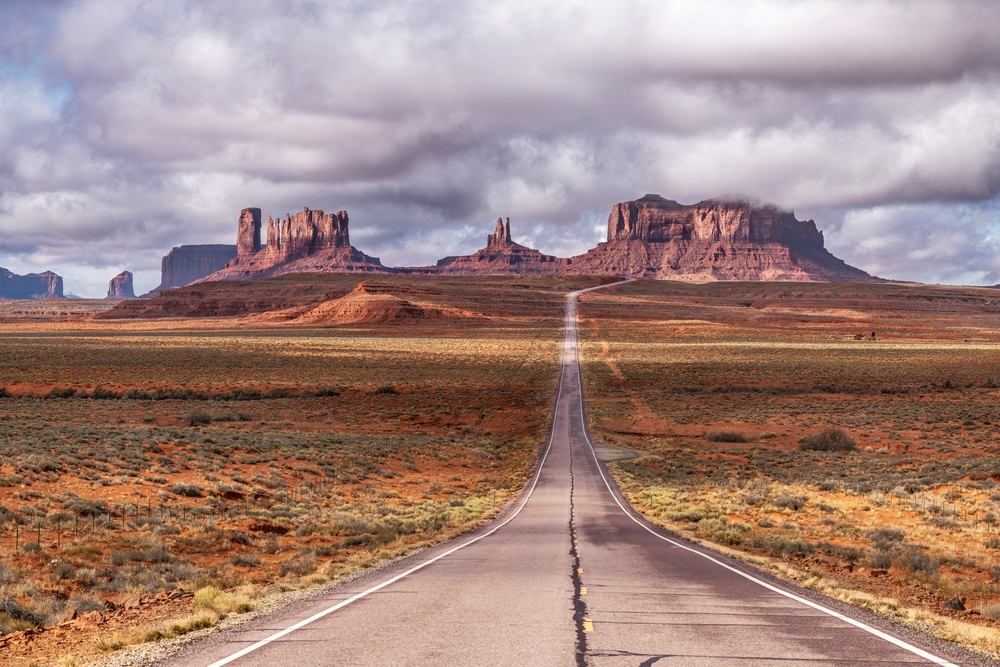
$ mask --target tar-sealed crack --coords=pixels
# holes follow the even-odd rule
[[[572,454],[570,460],[570,493],[571,513],[569,525],[571,536],[572,578],[574,589],[574,619],[577,636],[576,661],[578,667],[586,667],[586,660],[587,646],[584,622],[586,618],[586,606],[582,599],[582,578],[580,574],[581,563],[577,547],[577,540],[575,520],[574,486]]]

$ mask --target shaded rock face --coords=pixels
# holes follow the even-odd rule
[[[745,201],[708,200],[692,205],[683,205],[656,195],[647,195],[638,200],[615,204],[608,220],[608,241],[573,259],[568,273],[696,280],[875,282],[879,280],[833,256],[823,246],[823,236],[812,221],[799,221],[790,213],[771,206],[755,206]]]
[[[164,290],[185,286],[221,269],[237,255],[237,246],[224,244],[207,244],[203,245],[186,245],[175,247],[161,260],[161,284],[149,293],[156,294]]]
[[[261,210],[257,208],[242,209],[238,225],[237,244],[237,255],[240,256],[252,255],[261,249]]]
[[[348,272],[393,273],[393,269],[382,266],[378,259],[367,256],[351,246],[349,239],[349,217],[345,210],[330,215],[321,210],[304,209],[295,215],[286,215],[283,220],[268,216],[266,230],[263,229],[261,210],[257,208],[242,209],[238,224],[236,257],[210,275],[200,276],[201,281],[230,280],[256,280],[261,278],[299,272]],[[266,235],[266,245],[261,245],[262,230]]]
[[[512,242],[509,217],[505,222],[498,217],[494,233],[488,234],[486,247],[471,255],[447,257],[438,261],[436,266],[425,269],[409,269],[408,272],[471,276],[478,275],[546,275],[563,273],[572,261],[544,254],[537,250]]]
[[[112,279],[109,284],[107,299],[117,299],[119,300],[136,298],[134,293],[133,282],[133,274],[128,271],[123,271]]]
[[[63,298],[63,278],[54,273],[49,271],[38,274],[19,275],[0,267],[0,299],[21,300],[56,298]]]

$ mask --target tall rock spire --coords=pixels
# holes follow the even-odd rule
[[[499,248],[509,246],[513,244],[511,238],[509,217],[504,225],[503,219],[498,217],[494,234],[488,234],[487,243],[487,248]]]

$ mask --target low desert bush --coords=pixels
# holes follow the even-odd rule
[[[260,564],[260,558],[253,554],[240,554],[233,557],[231,561],[233,565],[240,566],[254,567]]]
[[[811,548],[809,544],[800,539],[771,533],[758,533],[753,535],[750,541],[754,547],[777,553],[782,553],[804,555],[810,552]]]
[[[178,483],[173,485],[171,490],[173,494],[191,497],[201,497],[203,490],[201,486],[195,484],[185,483]]]
[[[752,442],[755,438],[752,434],[742,431],[727,429],[709,431],[706,436],[706,439],[712,442],[741,443]]]
[[[314,573],[317,567],[315,553],[309,552],[287,560],[280,565],[279,576],[283,577],[291,574],[297,576],[303,576]]]
[[[851,451],[856,449],[856,445],[854,440],[847,432],[840,428],[836,427],[826,427],[819,433],[802,436],[799,440],[799,449],[805,451]]]
[[[188,413],[185,418],[189,426],[206,425],[212,423],[212,415],[206,411],[199,408]]]
[[[984,602],[981,607],[980,612],[982,616],[988,618],[996,620],[1000,620],[1000,601],[996,602]]]
[[[231,613],[246,613],[253,609],[252,600],[259,596],[259,592],[255,587],[247,586],[242,587],[231,593],[224,592],[213,586],[208,586],[196,591],[194,600],[197,606],[214,612],[221,616]]]
[[[864,537],[872,542],[877,549],[884,550],[894,544],[902,542],[905,536],[903,530],[882,528],[869,531],[864,534]]]
[[[775,507],[783,509],[789,509],[793,511],[798,511],[804,506],[806,502],[804,498],[783,494],[771,500],[770,504]]]
[[[128,646],[128,642],[118,633],[114,633],[110,638],[104,637],[100,637],[95,644],[96,648],[100,651],[105,652],[111,652],[120,650]]]

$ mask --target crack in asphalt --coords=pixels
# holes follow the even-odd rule
[[[576,651],[575,655],[577,667],[586,667],[587,644],[584,623],[586,615],[586,605],[582,599],[582,578],[579,571],[581,563],[577,547],[575,516],[574,492],[573,463],[571,452],[570,457],[570,519],[569,523],[571,542],[570,554],[572,558],[572,572],[571,577],[574,589],[574,595],[573,600],[574,612],[573,616],[577,634]]]

